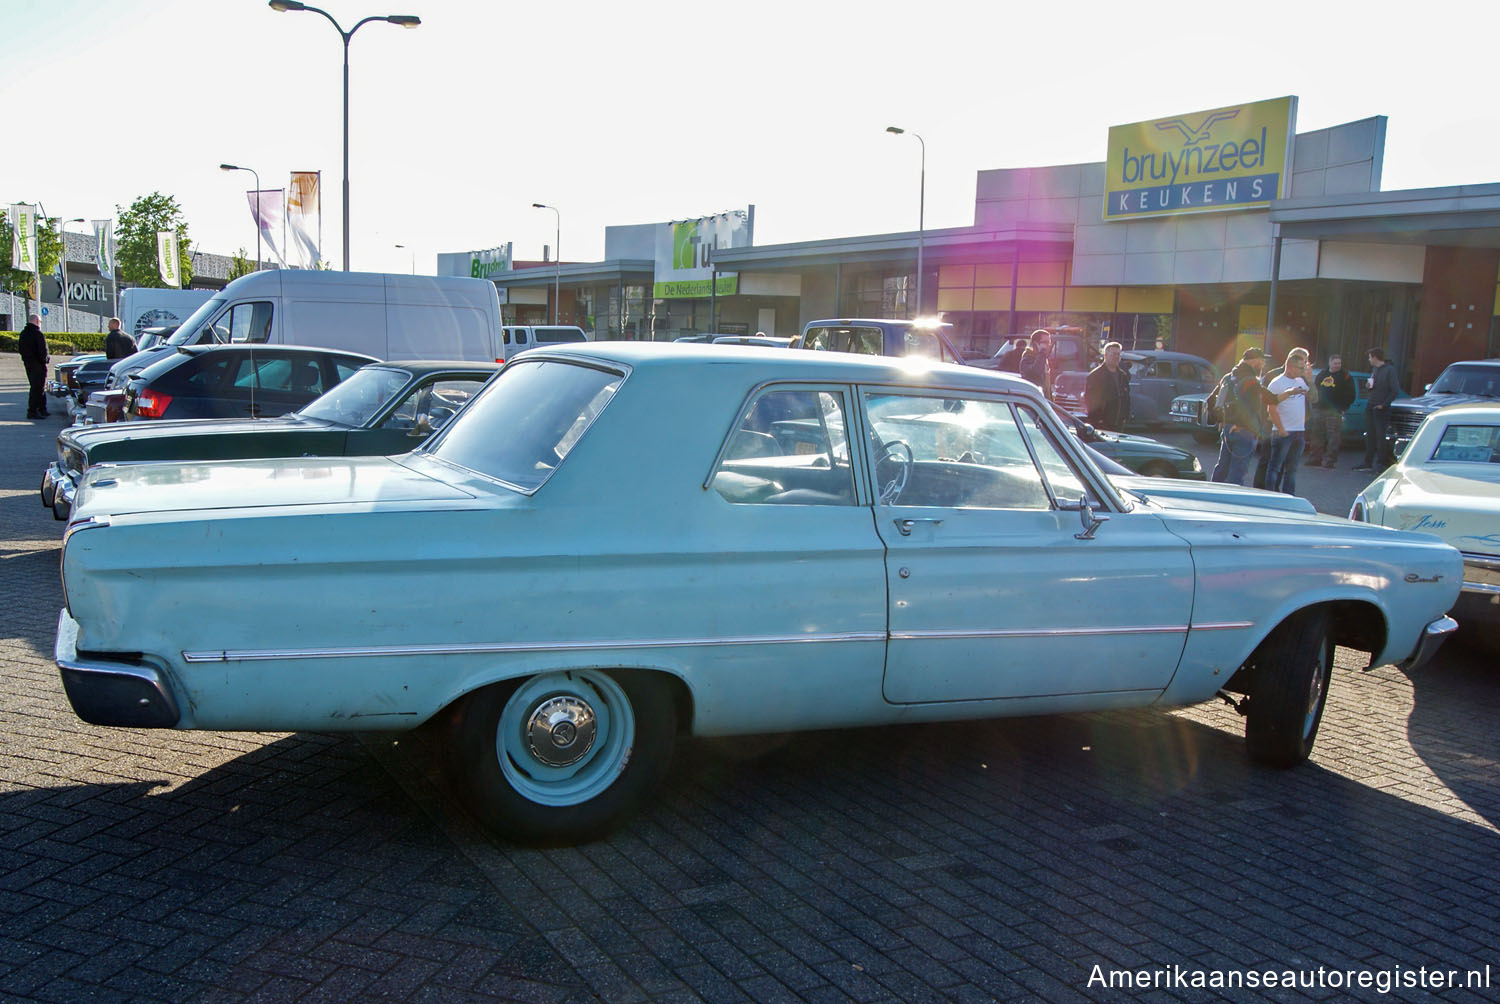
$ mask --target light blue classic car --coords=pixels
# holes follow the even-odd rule
[[[597,342],[528,352],[507,365],[453,422],[417,451],[394,457],[257,460],[91,467],[81,485],[63,549],[64,597],[55,650],[67,696],[82,719],[99,725],[271,731],[409,729],[435,719],[445,725],[451,770],[471,810],[500,833],[528,842],[588,840],[619,824],[659,781],[678,735],[711,736],[1232,700],[1246,715],[1249,750],[1261,762],[1290,767],[1309,756],[1324,708],[1335,643],[1369,651],[1374,662],[1418,666],[1456,625],[1446,616],[1463,580],[1459,552],[1435,538],[1315,514],[1305,500],[1232,486],[1103,475],[1031,385],[1013,377],[925,360],[759,348]]]

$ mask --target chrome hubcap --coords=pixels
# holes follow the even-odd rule
[[[1324,687],[1325,671],[1325,665],[1321,659],[1314,667],[1309,692],[1309,699],[1304,724],[1304,738],[1311,730],[1316,719]]]
[[[563,695],[546,700],[533,711],[526,725],[527,744],[531,754],[537,761],[550,767],[564,767],[575,763],[588,754],[594,743],[597,732],[597,720],[593,709],[583,700],[571,695]]]

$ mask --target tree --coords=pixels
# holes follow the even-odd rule
[[[231,262],[228,272],[228,277],[230,281],[251,273],[256,270],[256,263],[249,260],[246,256],[246,249],[242,246],[236,254],[232,256]]]
[[[28,299],[27,312],[31,311],[31,299],[39,299],[40,289],[32,285],[42,276],[53,274],[62,255],[62,239],[57,230],[57,218],[37,218],[37,248],[38,272],[34,273],[10,267],[13,236],[7,213],[0,211],[0,289],[24,292]]]
[[[116,262],[121,280],[145,287],[161,288],[167,285],[158,273],[157,232],[164,230],[175,230],[178,239],[181,286],[186,287],[193,273],[187,224],[174,198],[154,192],[150,195],[137,198],[127,210],[116,206],[118,215]]]

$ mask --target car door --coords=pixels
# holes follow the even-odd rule
[[[1175,671],[1188,630],[1195,577],[1187,545],[1147,510],[1100,512],[1109,520],[1086,534],[1077,506],[1080,496],[1097,496],[1096,475],[1023,398],[984,394],[862,388],[859,396],[866,425],[877,530],[887,546],[888,642],[884,695],[892,703],[946,702],[1099,693],[1136,693],[1163,689]]]

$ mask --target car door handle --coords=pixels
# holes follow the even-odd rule
[[[914,526],[919,523],[928,523],[935,526],[943,522],[942,518],[922,517],[916,517],[914,518],[895,518],[893,521],[899,532],[904,536],[909,536]]]

